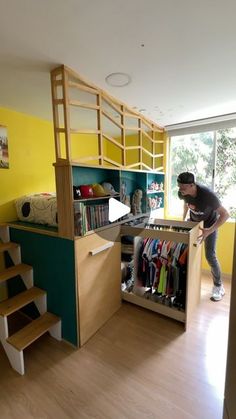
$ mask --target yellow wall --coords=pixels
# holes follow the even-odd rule
[[[235,222],[227,222],[222,226],[218,229],[217,249],[217,253],[221,266],[222,272],[228,275],[232,275],[233,253],[234,246],[235,226]],[[202,265],[203,269],[210,270],[209,266],[206,261],[204,251],[203,253],[203,258]]]
[[[0,125],[7,125],[9,160],[9,169],[0,169],[0,222],[16,220],[16,213],[14,205],[14,199],[25,194],[48,191],[55,191],[54,170],[52,164],[55,160],[54,153],[54,149],[53,128],[52,123],[47,122],[34,117],[19,113],[8,109],[0,108]],[[0,288],[0,301],[6,298],[6,288],[4,283]],[[0,270],[4,267],[3,255],[0,255]]]
[[[54,169],[52,165],[55,160],[54,148],[53,127],[52,123],[30,116],[7,109],[0,108],[0,124],[7,126],[8,138],[9,162],[9,169],[0,169],[0,222],[9,221],[16,219],[16,214],[14,206],[14,199],[25,194],[41,192],[55,192],[55,186]]]

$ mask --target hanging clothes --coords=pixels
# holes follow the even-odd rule
[[[170,241],[162,241],[158,239],[149,239],[144,239],[138,248],[136,256],[138,262],[137,265],[137,285],[146,288],[146,296],[151,299],[154,294],[153,300],[158,300],[158,297],[164,304],[173,305],[180,309],[185,309],[186,285],[187,267],[188,245],[181,243],[177,243]]]

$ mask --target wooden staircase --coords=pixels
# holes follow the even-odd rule
[[[15,265],[5,269],[0,273],[0,284],[5,281],[18,275],[20,275],[25,285],[26,290],[0,303],[0,340],[7,355],[11,365],[19,374],[24,375],[25,372],[23,350],[48,331],[56,340],[61,340],[61,322],[60,318],[51,313],[47,312],[47,296],[45,291],[34,286],[33,283],[33,268],[29,265],[21,263],[21,257],[20,246],[16,243],[10,242],[9,229],[7,225],[0,225],[0,252],[8,252],[14,264]],[[40,314],[40,316],[15,333],[9,336],[8,316],[16,312],[32,302],[35,304]]]

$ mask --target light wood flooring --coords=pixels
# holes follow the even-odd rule
[[[186,333],[183,329],[184,325],[125,302],[119,311],[110,320],[83,348],[76,350],[65,343],[59,343],[47,334],[25,351],[26,375],[22,377],[12,370],[0,345],[0,419],[26,419],[35,418],[42,419],[51,418],[64,419],[68,418],[127,419],[222,419],[225,368],[226,360],[230,290],[230,281],[225,281],[226,295],[221,302],[211,302],[209,298],[212,286],[211,279],[205,275],[202,282],[201,302]]]

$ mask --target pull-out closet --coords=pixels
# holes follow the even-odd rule
[[[128,236],[134,236],[133,247],[133,261],[131,256],[130,262],[133,266],[131,275],[134,284],[122,288],[122,298],[125,300],[172,318],[184,323],[186,328],[191,314],[199,301],[200,295],[201,251],[201,246],[197,243],[197,238],[199,234],[199,224],[190,222],[180,222],[168,220],[150,220],[147,222],[137,226],[121,225],[121,233],[123,237]]]

